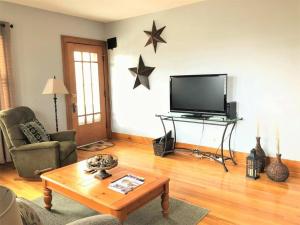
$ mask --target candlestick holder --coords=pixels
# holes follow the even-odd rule
[[[256,154],[258,157],[259,158],[258,163],[258,169],[261,174],[262,171],[263,173],[266,166],[266,155],[264,151],[261,146],[260,141],[261,138],[260,137],[256,137],[256,143],[255,150]]]

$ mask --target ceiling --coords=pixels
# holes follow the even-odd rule
[[[204,0],[0,0],[0,1],[4,1],[23,5],[69,15],[80,17],[97,21],[104,22],[110,22],[124,19],[156,12],[178,7],[202,1]]]

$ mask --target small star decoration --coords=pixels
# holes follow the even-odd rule
[[[153,31],[144,31],[149,37],[149,38],[145,46],[146,46],[152,43],[154,48],[155,53],[156,53],[157,45],[158,42],[166,43],[166,41],[161,37],[161,33],[162,33],[166,26],[163,27],[157,30],[155,23],[155,21],[153,21],[152,30]]]
[[[149,82],[148,78],[155,68],[156,67],[151,67],[145,66],[144,62],[143,61],[142,57],[140,54],[138,67],[130,68],[129,69],[129,70],[137,75],[133,89],[134,89],[140,85],[141,84],[147,88],[150,89]]]

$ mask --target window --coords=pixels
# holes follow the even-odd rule
[[[74,55],[75,75],[76,85],[77,99],[77,103],[78,125],[89,124],[95,122],[101,122],[100,96],[100,92],[98,72],[98,57],[97,53],[87,52],[74,51]]]

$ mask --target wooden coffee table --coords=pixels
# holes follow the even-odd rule
[[[70,198],[94,210],[104,214],[110,214],[116,217],[123,223],[127,218],[129,214],[147,203],[158,196],[161,196],[162,215],[167,217],[169,205],[169,178],[142,171],[137,169],[128,168],[119,166],[109,171],[112,175],[112,176],[104,180],[100,180],[94,177],[95,174],[88,174],[84,172],[86,165],[86,161],[83,161],[45,173],[41,176],[44,186],[44,200],[46,209],[51,210],[52,190]],[[128,174],[131,174],[145,178],[145,183],[132,191],[125,195],[108,189],[108,185],[112,182]]]

